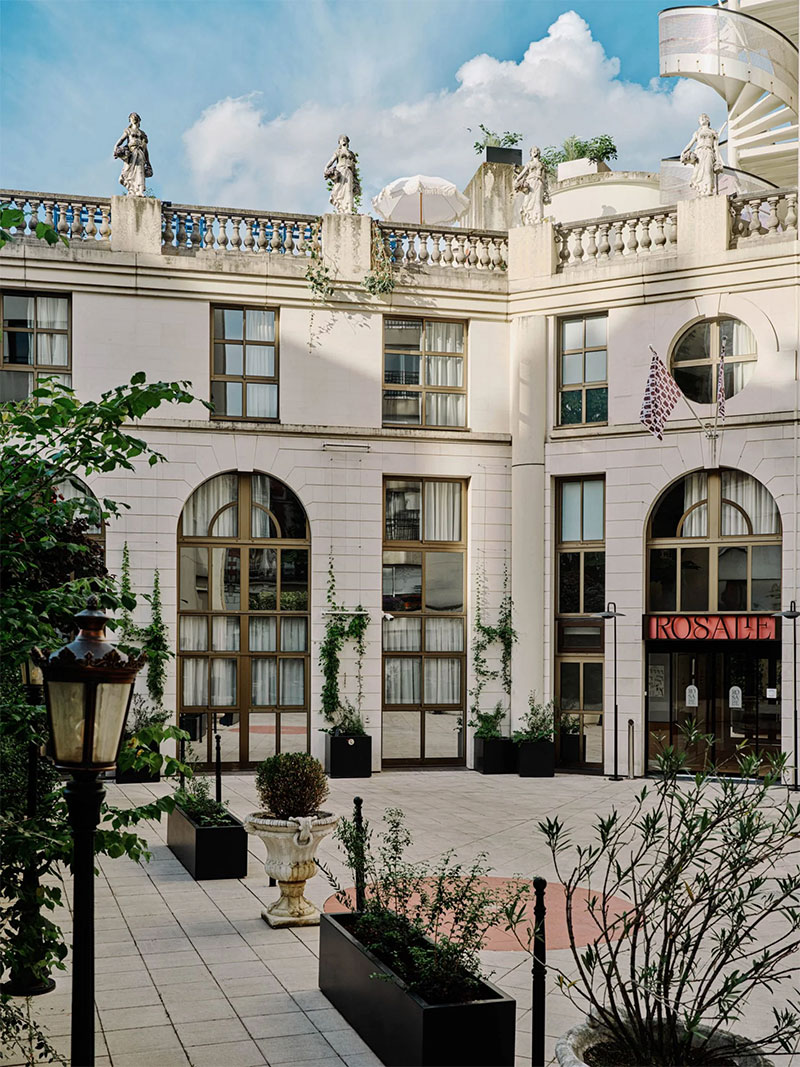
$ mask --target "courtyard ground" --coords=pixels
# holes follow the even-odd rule
[[[381,1063],[317,989],[317,928],[271,930],[260,917],[261,906],[277,897],[263,870],[264,845],[251,836],[248,877],[242,880],[194,882],[165,845],[166,820],[143,827],[154,857],[148,865],[104,858],[96,884],[97,1014],[97,1067],[335,1067],[370,1067]],[[353,795],[363,796],[365,816],[377,827],[385,807],[402,807],[415,840],[410,857],[432,859],[451,848],[465,861],[484,851],[496,874],[553,877],[552,865],[536,823],[545,816],[559,814],[585,841],[594,815],[628,807],[643,783],[564,774],[548,780],[485,776],[465,771],[393,771],[365,780],[332,780],[328,809],[350,815]],[[517,1067],[530,1063],[530,957],[519,951],[488,951],[482,955],[495,983],[517,999]],[[56,1047],[68,1057],[70,1018],[69,973],[57,975],[56,991],[32,1001],[35,1016],[45,1025]],[[557,988],[552,970],[547,979],[547,1055],[552,1058],[556,1038],[582,1017]],[[253,776],[237,775],[224,778],[224,799],[240,818],[258,807]],[[119,805],[140,803],[169,791],[168,783],[108,787],[108,800]],[[742,1032],[757,1032],[771,1015],[772,997],[764,991],[753,997]],[[335,841],[325,839],[318,855],[349,886]],[[322,874],[308,882],[307,896],[320,906],[333,893]],[[550,949],[548,964],[569,968],[569,950]],[[775,1059],[783,1067],[800,1064],[800,1057]],[[71,940],[70,914],[64,911],[62,925]],[[17,1064],[22,1060],[0,1056],[0,1065]]]

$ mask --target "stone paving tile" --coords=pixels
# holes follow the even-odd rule
[[[143,1029],[131,1029],[112,1031],[106,1035],[109,1052],[116,1065],[116,1057],[118,1053],[147,1053],[171,1049],[180,1051],[181,1044],[174,1028],[170,1025],[166,1025]],[[154,1058],[149,1056],[148,1060],[152,1063]]]
[[[278,980],[271,976],[256,976],[243,978],[219,979],[219,984],[227,997],[234,998],[264,995],[283,992],[283,988]]]
[[[212,985],[215,984],[211,975],[206,968],[193,966],[189,967],[179,967],[162,969],[154,971],[152,975],[152,980],[159,989],[163,989],[173,986],[181,986],[196,983],[201,979]]]
[[[318,1032],[316,1027],[305,1014],[299,1011],[261,1015],[251,1017],[243,1016],[242,1021],[252,1036],[256,1038],[278,1037],[303,1034],[313,1034]]]
[[[261,996],[236,998],[231,1001],[240,1017],[249,1020],[256,1015],[261,1018],[269,1015],[290,1012],[300,1012],[301,1008],[290,994],[284,992]]]
[[[115,1008],[100,1009],[100,1021],[104,1032],[127,1029],[156,1027],[169,1024],[170,1020],[163,1006],[159,1005],[131,1006]]]
[[[178,1023],[174,1027],[184,1047],[188,1048],[192,1046],[246,1040],[250,1036],[241,1021],[237,1018]]]
[[[230,1001],[221,995],[215,996],[210,995],[195,999],[186,999],[166,1004],[170,1019],[174,1024],[236,1018],[237,1014]]]
[[[228,1042],[221,1044],[212,1044],[200,1047],[192,1047],[188,1051],[192,1067],[260,1067],[267,1062],[255,1042],[248,1040],[237,1042]]]
[[[349,1029],[349,1025],[342,1015],[335,1008],[326,1008],[307,1011],[307,1016],[314,1024],[319,1031],[323,1033],[334,1030],[345,1029]]]
[[[195,967],[201,964],[200,956],[192,950],[169,953],[151,953],[141,956],[150,972],[163,969]]]
[[[96,1004],[100,1010],[124,1007],[142,1007],[161,1003],[161,999],[155,987],[142,985],[133,988],[119,989],[97,989],[95,996]]]
[[[305,1060],[314,1061],[319,1059],[334,1058],[336,1054],[331,1046],[320,1033],[310,1033],[283,1037],[271,1037],[267,1039],[257,1041],[258,1046],[267,1058],[270,1065],[285,1064],[296,1067],[297,1063]]]
[[[354,1054],[363,1055],[371,1053],[371,1049],[360,1036],[349,1028],[345,1030],[341,1029],[326,1032],[326,1038],[332,1047],[343,1057]]]
[[[115,1053],[113,1057],[113,1067],[186,1067],[189,1063],[186,1052],[178,1047],[169,1049],[159,1049],[144,1055],[140,1051],[124,1053]],[[223,1061],[219,1061],[216,1067],[223,1067]]]
[[[242,978],[264,976],[269,976],[270,972],[262,961],[255,959],[251,961],[242,961],[219,963],[209,963],[210,972],[218,979],[231,978]]]

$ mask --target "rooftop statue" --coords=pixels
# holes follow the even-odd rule
[[[514,192],[523,194],[521,206],[521,221],[524,226],[531,225],[542,221],[544,217],[544,205],[550,201],[547,183],[547,170],[540,157],[540,149],[536,146],[531,147],[528,161],[517,175],[514,182]]]
[[[717,191],[717,176],[723,169],[723,162],[720,154],[718,133],[710,126],[710,117],[706,114],[700,114],[699,119],[700,124],[680,156],[680,163],[694,166],[689,188],[693,188],[698,196],[714,195]]]
[[[356,199],[362,195],[357,169],[357,157],[350,149],[348,136],[342,135],[339,139],[337,149],[325,168],[324,178],[332,184],[330,200],[336,214],[356,214]]]
[[[125,187],[129,195],[142,197],[146,195],[146,179],[152,177],[153,171],[149,160],[147,136],[141,128],[141,118],[136,112],[129,115],[129,125],[114,146],[113,157],[122,160],[124,164],[120,177],[120,184]]]

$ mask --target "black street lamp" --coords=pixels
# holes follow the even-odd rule
[[[56,766],[73,774],[64,791],[73,838],[73,873],[74,881],[71,1063],[83,1067],[94,1066],[94,856],[95,834],[105,790],[97,775],[115,766],[134,687],[135,677],[145,658],[129,658],[106,639],[105,626],[109,618],[98,606],[97,597],[91,596],[86,609],[74,616],[79,629],[76,639],[43,661],[45,698]]]
[[[623,779],[618,772],[618,727],[617,666],[617,618],[624,617],[624,613],[617,612],[615,602],[608,602],[605,611],[598,613],[594,616],[606,620],[613,619],[613,651],[614,673],[614,773],[608,778],[612,781],[619,781]]]
[[[793,625],[793,765],[793,782],[792,789],[798,792],[798,763],[800,759],[800,754],[798,750],[798,695],[797,672],[797,653],[798,649],[797,634],[797,621],[800,617],[800,613],[797,609],[796,602],[792,599],[789,610],[775,613],[773,617],[778,618],[783,618],[791,620]]]

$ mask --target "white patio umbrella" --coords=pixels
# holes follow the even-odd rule
[[[453,182],[440,177],[421,175],[397,178],[382,189],[372,201],[372,206],[385,220],[400,223],[447,223],[461,216],[469,205],[469,201],[457,188]]]

